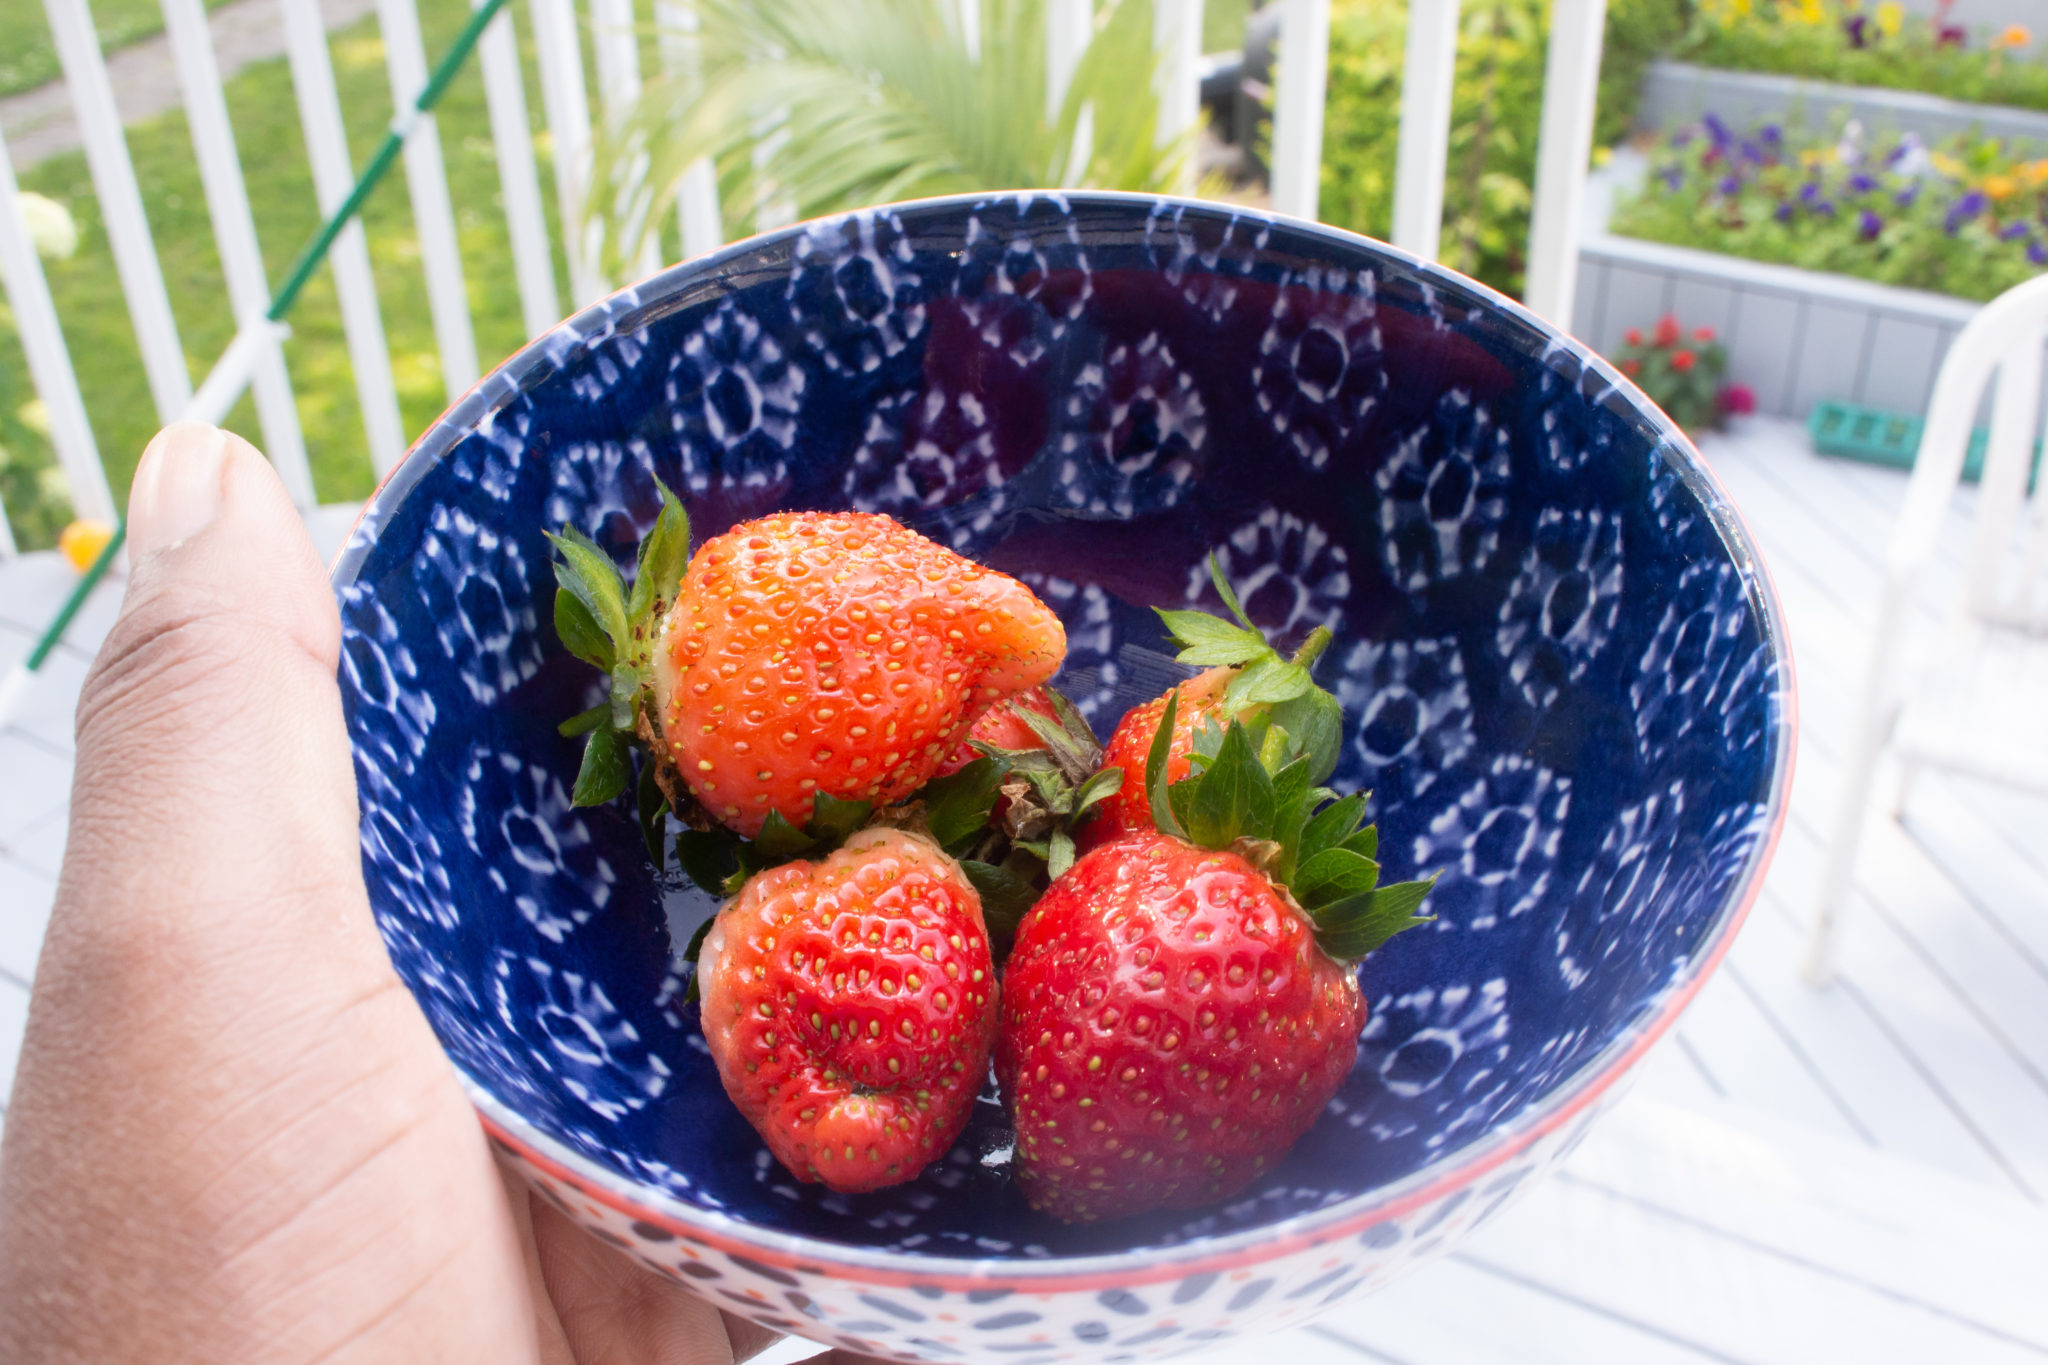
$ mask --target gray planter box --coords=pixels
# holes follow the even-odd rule
[[[1630,326],[1649,332],[1664,313],[1674,313],[1686,327],[1713,326],[1729,356],[1729,381],[1747,384],[1756,392],[1759,412],[1803,419],[1819,400],[1841,400],[1907,414],[1924,411],[1940,362],[1956,336],[1981,305],[1966,300],[1598,233],[1582,242],[1573,331],[1603,355],[1618,352]]]
[[[1786,76],[1723,70],[1658,60],[1646,74],[1637,119],[1639,130],[1654,131],[1684,125],[1711,111],[1738,129],[1770,121],[1827,132],[1849,117],[1859,119],[1872,131],[1912,131],[1931,141],[1975,130],[1987,135],[2048,144],[2048,112],[1959,102],[1914,92],[1841,85]]]

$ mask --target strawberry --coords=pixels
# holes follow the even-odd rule
[[[981,756],[976,741],[998,749],[1021,750],[1043,749],[1046,745],[1019,712],[1028,710],[1048,719],[1057,719],[1056,707],[1044,686],[1035,686],[988,708],[974,722],[965,738],[934,775],[943,776],[959,770]]]
[[[995,1067],[1016,1126],[1015,1171],[1032,1206],[1070,1222],[1112,1219],[1153,1209],[1198,1207],[1229,1197],[1270,1169],[1314,1122],[1353,1066],[1365,1012],[1354,964],[1393,934],[1423,921],[1415,913],[1433,880],[1379,886],[1376,832],[1359,826],[1364,797],[1327,798],[1311,781],[1312,758],[1298,755],[1273,772],[1261,761],[1242,721],[1197,739],[1198,776],[1170,784],[1166,775],[1179,698],[1169,694],[1146,763],[1152,827],[1095,847],[1058,878],[1024,918],[1008,961]]]
[[[1273,743],[1277,755],[1306,754],[1312,758],[1312,781],[1321,783],[1334,769],[1341,736],[1341,712],[1334,697],[1314,684],[1310,669],[1332,638],[1328,628],[1316,628],[1290,659],[1283,656],[1249,620],[1237,596],[1212,557],[1211,579],[1236,624],[1201,612],[1159,610],[1163,623],[1183,648],[1176,658],[1183,663],[1214,665],[1169,692],[1126,713],[1103,748],[1102,764],[1123,774],[1120,788],[1104,800],[1079,832],[1081,848],[1092,848],[1134,832],[1151,829],[1150,798],[1145,779],[1146,760],[1170,699],[1178,702],[1166,771],[1167,781],[1177,782],[1189,776],[1197,734],[1238,720],[1252,726],[1257,744]]]
[[[880,515],[792,513],[760,518],[706,541],[676,575],[689,535],[680,505],[664,489],[665,509],[646,545],[630,600],[604,552],[567,527],[559,538],[557,628],[568,647],[612,676],[611,698],[564,728],[592,735],[574,800],[608,800],[625,788],[627,736],[643,739],[660,759],[651,778],[679,814],[701,813],[751,838],[774,812],[793,824],[808,817],[815,792],[882,805],[905,797],[938,771],[989,705],[1048,680],[1064,656],[1064,631],[1058,619],[1022,583],[977,565]],[[643,784],[643,815],[656,804]]]
[[[800,1179],[855,1193],[907,1181],[945,1154],[964,1126],[986,1073],[998,1015],[997,984],[978,896],[959,868],[930,838],[908,830],[878,827],[861,830],[821,861],[789,861],[756,873],[719,913],[703,942],[697,971],[704,1035],[727,1093],[785,1167]]]

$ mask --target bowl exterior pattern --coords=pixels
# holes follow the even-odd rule
[[[623,1210],[602,1190],[502,1140],[493,1143],[501,1161],[593,1235],[720,1307],[768,1327],[840,1348],[902,1361],[938,1363],[1001,1361],[1030,1365],[1077,1361],[1130,1361],[1215,1348],[1233,1339],[1284,1330],[1376,1290],[1452,1245],[1511,1205],[1536,1177],[1569,1156],[1612,1094],[1465,1187],[1356,1232],[1244,1264],[1116,1287],[1013,1287],[996,1276],[983,1286],[956,1281],[867,1282],[813,1265],[771,1265]]]
[[[499,368],[434,426],[369,504],[336,569],[367,884],[390,953],[497,1134],[593,1225],[639,1221],[672,1241],[635,1247],[675,1271],[681,1252],[740,1257],[734,1277],[787,1318],[793,1289],[861,1348],[916,1357],[936,1329],[825,1283],[898,1283],[911,1298],[1090,1282],[1046,1330],[1048,1356],[1170,1351],[1188,1338],[1130,1339],[1213,1311],[1146,1287],[1170,1263],[1195,1279],[1285,1257],[1263,1312],[1294,1312],[1373,1283],[1494,1205],[1484,1180],[1538,1167],[1718,961],[1756,886],[1789,780],[1791,679],[1769,587],[1729,506],[1681,435],[1609,367],[1494,294],[1364,239],[1228,208],[1114,195],[1036,196],[903,205],[795,227],[666,272],[577,315]],[[595,700],[598,681],[554,639],[548,530],[571,521],[627,564],[658,507],[657,478],[684,495],[699,539],[778,507],[850,507],[886,513],[1032,585],[1065,619],[1071,650],[1060,681],[1100,729],[1181,677],[1150,607],[1215,603],[1204,563],[1212,549],[1259,624],[1288,637],[1327,624],[1337,635],[1323,669],[1350,716],[1338,785],[1371,789],[1389,878],[1443,868],[1431,926],[1392,941],[1362,968],[1369,1013],[1358,1066],[1321,1121],[1265,1182],[1223,1207],[1107,1228],[1062,1228],[1028,1211],[1004,1174],[1010,1134],[991,1092],[953,1152],[909,1185],[854,1199],[793,1182],[721,1095],[676,955],[713,905],[674,870],[654,867],[629,809],[569,807],[578,752],[553,726]],[[1144,1311],[1102,1318],[1099,1296],[1123,1292]],[[1200,1330],[1257,1316],[1248,1302]]]

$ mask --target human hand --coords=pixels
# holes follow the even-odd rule
[[[538,1362],[542,1365],[730,1365],[775,1340],[603,1247],[496,1169],[475,1116],[417,1006],[390,967],[369,910],[358,858],[356,792],[336,681],[341,629],[325,574],[280,483],[253,447],[211,427],[180,425],[159,434],[143,457],[130,499],[131,580],[121,615],[83,686],[69,842],[0,1156],[0,1310],[12,1362],[181,1362]]]

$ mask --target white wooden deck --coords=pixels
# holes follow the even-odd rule
[[[1814,458],[1794,425],[1762,421],[1705,449],[1761,539],[1789,614],[1802,694],[1802,742],[1791,820],[1759,905],[1726,963],[1620,1105],[1556,1177],[1452,1255],[1377,1296],[1287,1336],[1208,1353],[1208,1363],[1290,1360],[1295,1365],[1739,1362],[2040,1361],[2048,1357],[2048,803],[1944,777],[1923,780],[1900,823],[1880,821],[1866,842],[1858,903],[1844,935],[1840,984],[1815,993],[1796,975],[1803,911],[1835,793],[1838,754],[1873,606],[1878,561],[1904,476]],[[0,733],[0,1095],[8,1086],[64,840],[74,692],[116,606],[117,586],[101,592],[15,725]],[[20,657],[69,584],[69,571],[46,555],[0,564],[0,667]],[[769,1360],[798,1360],[810,1350],[786,1343]],[[1943,564],[1956,571],[1957,537]]]

